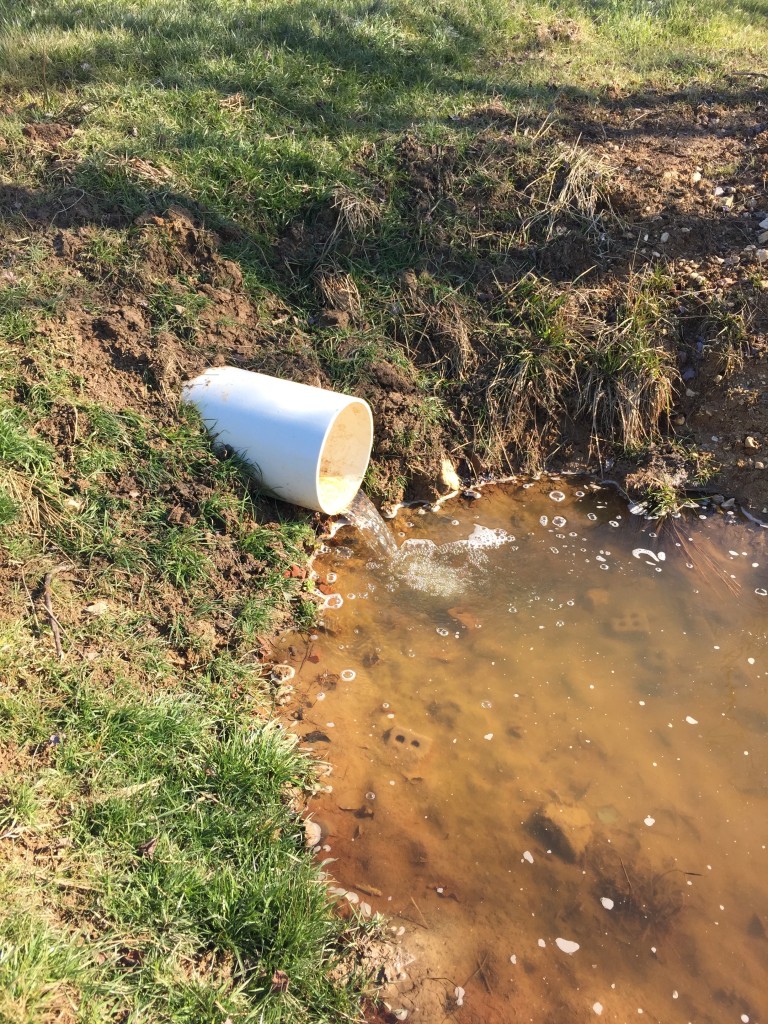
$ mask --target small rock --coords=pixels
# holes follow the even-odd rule
[[[94,617],[97,617],[103,615],[109,611],[109,604],[104,600],[98,600],[88,605],[83,609],[84,613]]]
[[[670,233],[665,231],[661,234],[660,239],[660,244],[664,244],[669,241],[670,235]]]
[[[762,221],[760,222],[759,227],[762,229],[768,229],[768,217],[767,217]]]
[[[716,197],[720,197],[724,194],[724,190],[721,186],[716,186],[713,193]]]
[[[307,848],[312,849],[320,844],[322,837],[322,831],[320,826],[317,822],[310,820],[306,820],[303,822],[305,835],[305,844]]]
[[[702,179],[702,174],[698,171],[694,171],[691,176],[691,180],[693,184],[699,183]]]
[[[759,248],[761,249],[757,249],[755,254],[757,259],[758,263],[763,264],[768,262],[768,249],[764,248]]]
[[[481,492],[474,490],[469,490],[469,489],[462,492],[462,497],[468,500],[477,500],[481,498]]]
[[[758,470],[764,470],[765,468],[765,464],[763,461],[757,460],[754,464],[754,468]]]
[[[731,497],[721,503],[720,507],[725,510],[730,510],[734,508],[736,503],[735,498]]]
[[[758,236],[758,243],[761,244],[768,242],[768,230],[761,232]]]
[[[441,468],[438,482],[441,493],[454,492],[461,489],[461,483],[457,473],[453,465],[449,459],[446,458],[441,461]]]
[[[272,665],[270,672],[270,680],[274,683],[280,685],[289,682],[295,675],[295,669],[290,665],[282,663],[277,663]]]
[[[552,802],[536,811],[529,823],[529,831],[557,856],[570,863],[576,862],[583,854],[592,837],[592,828],[590,816],[585,810],[579,807],[562,803]]]
[[[749,435],[745,439],[744,444],[745,448],[750,449],[759,449],[760,445],[753,436]]]

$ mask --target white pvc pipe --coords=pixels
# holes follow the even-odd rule
[[[251,467],[262,488],[282,500],[331,515],[346,510],[360,487],[369,461],[373,438],[373,419],[369,405],[363,399],[232,367],[214,367],[182,386],[183,399],[197,407],[208,429],[218,443],[231,447]]]

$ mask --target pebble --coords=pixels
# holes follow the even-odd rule
[[[660,239],[660,244],[664,244],[669,241],[670,235],[670,233],[665,231],[661,234]]]
[[[762,221],[760,222],[759,227],[762,229],[768,229],[768,217],[767,217]]]
[[[768,262],[768,249],[761,248],[756,251],[756,256],[758,263],[763,264]]]
[[[322,831],[320,826],[317,822],[309,820],[304,820],[305,843],[308,848],[313,848],[321,843],[322,836]]]
[[[759,449],[760,445],[753,436],[749,435],[745,439],[744,444],[745,448],[750,449]]]

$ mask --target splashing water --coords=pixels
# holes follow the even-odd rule
[[[361,489],[343,515],[359,532],[362,540],[379,555],[390,558],[396,555],[398,551],[397,543],[391,531],[373,504]]]

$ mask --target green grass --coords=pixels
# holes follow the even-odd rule
[[[243,704],[206,695],[137,695],[127,680],[107,694],[84,671],[47,666],[45,710],[31,711],[25,694],[6,695],[0,704],[0,732],[44,751],[26,767],[30,780],[3,786],[0,825],[5,835],[72,843],[39,893],[40,906],[7,909],[0,917],[4,954],[0,967],[2,1019],[27,1024],[70,1005],[77,1020],[111,1021],[117,1004],[128,1010],[127,1020],[220,1021],[222,1013],[241,1021],[342,1020],[354,1018],[353,996],[330,981],[329,973],[348,953],[312,864],[303,852],[303,831],[287,804],[288,790],[311,782],[311,767],[277,728],[244,714]],[[5,882],[30,886],[34,878],[12,862]],[[276,995],[271,981],[275,971],[284,971],[290,980],[288,991]],[[57,744],[39,740],[50,730]],[[91,922],[99,921],[98,938],[93,939]]]
[[[357,1018],[354,967],[345,986],[329,979],[341,961],[353,963],[348,927],[335,919],[303,842],[302,824],[288,805],[288,793],[312,785],[313,767],[268,719],[275,695],[253,656],[292,604],[301,629],[314,623],[310,584],[286,575],[291,566],[305,563],[315,535],[305,516],[285,510],[276,520],[274,506],[257,494],[237,460],[216,457],[196,416],[180,410],[166,426],[132,410],[113,411],[81,395],[76,381],[41,365],[34,383],[23,370],[25,402],[14,402],[10,389],[0,400],[0,534],[15,565],[0,634],[0,668],[6,681],[0,699],[0,744],[8,755],[0,766],[0,841],[22,850],[45,843],[60,851],[50,872],[11,852],[0,875],[0,943],[0,1020],[31,1024],[65,1015],[84,1021],[181,1021],[340,1021]],[[64,409],[80,427],[66,449],[51,443],[41,433],[51,411]],[[63,659],[58,661],[42,600],[44,575],[51,570],[50,595],[61,628]],[[291,983],[284,993],[271,985],[274,971],[285,971]]]

